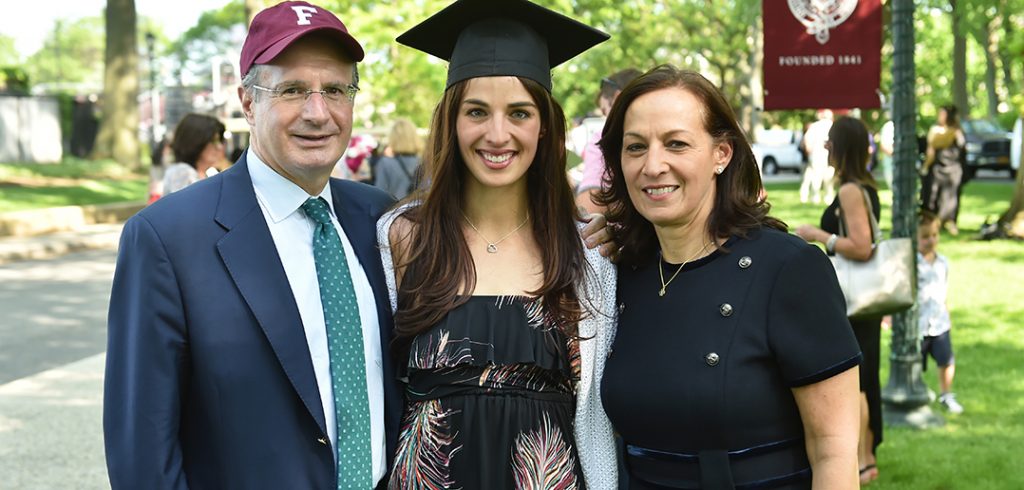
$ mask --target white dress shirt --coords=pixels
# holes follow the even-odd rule
[[[330,370],[326,329],[313,253],[312,237],[315,223],[299,208],[309,197],[321,197],[328,203],[332,221],[341,239],[349,267],[359,310],[363,334],[368,398],[371,418],[371,444],[374,481],[378,481],[386,474],[383,393],[382,357],[378,319],[373,292],[366,274],[337,218],[329,183],[318,196],[310,196],[300,187],[269,168],[250,147],[247,153],[248,168],[259,205],[265,218],[292,291],[302,322],[320,394],[327,431],[333,447],[337,447],[337,428]]]
[[[919,330],[921,336],[938,336],[950,330],[951,324],[950,314],[946,305],[947,301],[949,266],[949,262],[943,255],[936,253],[934,262],[929,262],[922,254],[918,253],[917,258],[918,284]]]

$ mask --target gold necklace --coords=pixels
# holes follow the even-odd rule
[[[659,254],[659,259],[658,263],[659,267],[659,275],[661,283],[661,287],[659,293],[659,297],[663,297],[665,295],[667,286],[676,278],[686,264],[697,258],[700,254],[706,250],[709,244],[705,242],[705,245],[686,261],[679,265],[674,274],[670,277],[668,281],[665,281],[663,271],[662,263],[663,257],[660,251]]]
[[[493,242],[487,239],[479,230],[466,214],[462,211],[464,218],[471,227],[487,244],[486,249],[488,253],[496,254],[498,251],[497,245],[517,232],[529,221],[529,213],[526,217],[523,222],[510,232],[498,240]]]

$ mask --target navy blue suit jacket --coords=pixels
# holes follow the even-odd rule
[[[314,371],[297,306],[264,217],[257,202],[244,156],[231,169],[163,198],[127,221],[122,236],[110,303],[103,420],[108,471],[113,488],[144,489],[335,489],[336,474]],[[331,179],[334,209],[373,287],[382,339],[387,457],[390,462],[396,446],[402,399],[388,348],[394,326],[376,239],[376,220],[393,203],[389,195],[368,185]]]

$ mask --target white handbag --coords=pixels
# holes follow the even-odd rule
[[[852,319],[868,317],[878,317],[906,310],[914,304],[916,297],[916,272],[913,245],[911,238],[892,238],[883,240],[868,194],[862,187],[874,240],[872,256],[868,261],[858,261],[849,259],[837,254],[830,257],[847,304],[847,316]],[[840,236],[847,236],[841,213],[839,217]]]

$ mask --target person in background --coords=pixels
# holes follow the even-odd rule
[[[830,165],[835,169],[835,184],[838,188],[838,195],[822,214],[819,227],[807,224],[798,227],[795,233],[809,242],[821,242],[829,254],[838,254],[855,261],[867,261],[873,254],[873,237],[870,224],[869,209],[877,222],[881,213],[876,182],[867,169],[869,158],[869,141],[867,128],[859,119],[843,116],[830,126],[825,146]],[[868,483],[878,477],[876,450],[882,439],[881,387],[879,377],[881,317],[851,319],[850,323],[864,357],[860,369],[860,441],[858,447],[861,483]]]
[[[894,122],[889,120],[882,126],[878,140],[878,163],[888,189],[892,189],[893,179],[893,168],[894,138],[895,134],[894,127]]]
[[[611,109],[599,143],[609,169],[610,187],[599,194],[598,201],[608,207],[608,220],[623,247],[618,272],[618,325],[600,385],[603,406],[624,443],[630,490],[681,488],[724,489],[740,488],[857,489],[857,366],[862,357],[847,320],[845,302],[831,264],[822,251],[785,232],[786,225],[768,215],[770,205],[759,197],[761,182],[752,150],[726,99],[714,85],[698,73],[660,65],[626,86]]]
[[[370,158],[378,144],[377,140],[371,134],[357,134],[352,136],[351,140],[345,154],[344,160],[350,172],[351,179],[363,183],[372,184],[374,178],[370,163]]]
[[[176,162],[166,168],[163,178],[163,194],[167,195],[180,190],[197,181],[217,173],[216,167],[223,164],[227,158],[224,152],[224,124],[214,117],[190,112],[176,125],[170,145]]]
[[[151,204],[160,198],[164,194],[163,185],[163,180],[167,165],[173,157],[169,136],[165,136],[152,150],[151,155],[151,165],[149,171],[148,200],[147,204]]]
[[[435,110],[423,159],[431,184],[379,221],[378,239],[392,292],[397,337],[395,345],[406,386],[407,409],[391,479],[392,489],[458,488],[473,489],[616,489],[616,458],[611,429],[602,410],[594,379],[604,362],[614,327],[614,266],[593,250],[586,251],[577,231],[583,225],[566,178],[565,117],[552,93],[551,69],[609,37],[605,34],[526,0],[458,0],[400,36],[398,42],[450,61],[446,89]]]
[[[578,116],[572,119],[571,128],[567,134],[567,149],[580,156],[581,156],[588,141],[591,135],[584,123],[585,116]]]
[[[1020,170],[1022,155],[1022,150],[1024,150],[1024,118],[1018,117],[1015,123],[1012,131],[1010,156],[1011,162],[1011,168],[1016,172]]]
[[[959,414],[964,410],[951,390],[955,372],[955,362],[950,334],[951,328],[951,320],[947,303],[950,265],[948,259],[937,251],[941,222],[937,216],[929,211],[922,210],[919,217],[918,234],[917,278],[918,282],[918,317],[921,336],[922,367],[926,371],[929,355],[936,361],[940,394],[937,401],[950,413]]]
[[[398,200],[403,199],[413,191],[418,184],[418,176],[420,164],[419,154],[422,149],[415,125],[409,120],[405,118],[398,118],[393,124],[388,139],[389,156],[381,157],[375,166],[374,177],[374,185],[386,191]]]
[[[596,131],[588,140],[581,154],[583,170],[582,178],[576,189],[576,204],[588,213],[601,213],[605,208],[594,201],[594,197],[603,187],[603,177],[605,173],[605,163],[598,145],[600,137],[600,131]],[[607,116],[617,96],[626,85],[642,73],[633,67],[619,71],[601,79],[600,86],[596,102],[603,116]]]
[[[963,180],[966,138],[960,126],[957,108],[951,104],[940,108],[935,125],[930,128],[927,137],[927,149],[924,163],[920,170],[923,177],[921,191],[923,208],[937,215],[943,228],[953,236],[959,235],[957,224],[960,193]]]
[[[827,109],[821,109],[816,112],[816,121],[810,124],[801,143],[808,155],[808,164],[804,172],[800,188],[800,199],[802,203],[812,202],[821,204],[823,193],[825,202],[831,201],[834,196],[834,189],[831,183],[834,170],[829,164],[828,153],[824,146],[827,140],[829,129],[832,125],[833,113]]]

